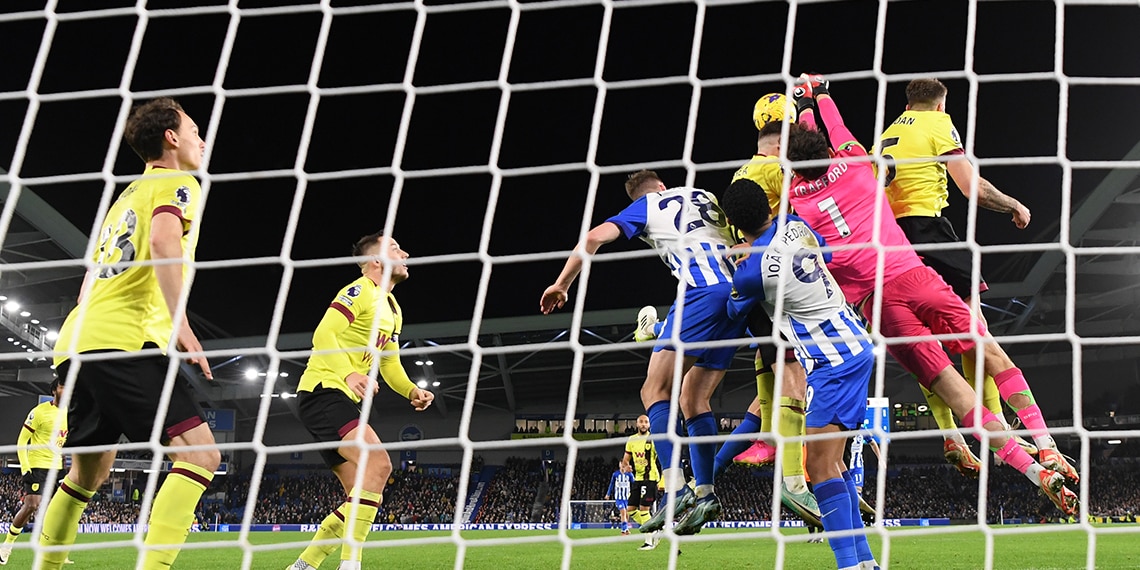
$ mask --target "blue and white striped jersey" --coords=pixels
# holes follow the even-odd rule
[[[675,277],[691,287],[704,287],[720,283],[731,283],[734,266],[725,257],[734,242],[726,219],[713,194],[699,189],[680,187],[648,194],[635,201],[623,211],[606,220],[618,226],[627,239],[640,238],[654,248],[669,267]]]
[[[628,501],[630,497],[632,484],[634,478],[632,473],[624,473],[619,470],[614,472],[612,476],[610,485],[607,491],[606,495],[611,497],[616,501]]]
[[[790,214],[782,228],[775,222],[751,245],[766,248],[761,252],[754,252],[739,263],[734,276],[735,293],[729,304],[729,317],[736,318],[746,315],[758,301],[774,320],[779,283],[784,282],[782,312],[779,324],[781,331],[793,346],[797,357],[808,374],[818,368],[839,366],[871,347],[872,343],[862,323],[849,309],[843,293],[825,265],[832,255],[820,251],[825,242],[805,221]]]
[[[850,446],[850,459],[848,467],[850,469],[862,469],[864,465],[863,454],[865,442],[863,434],[855,434],[852,438]]]

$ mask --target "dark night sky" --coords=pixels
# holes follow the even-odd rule
[[[589,176],[579,170],[504,179],[489,243],[493,256],[572,248],[582,219]],[[407,180],[397,213],[395,236],[415,257],[476,252],[491,184],[489,173]],[[511,97],[499,165],[510,168],[585,161],[597,90],[589,86],[516,92]],[[297,185],[290,177],[214,183],[204,218],[198,259],[221,260],[278,254]],[[407,170],[487,165],[500,95],[498,88],[418,95],[401,164]],[[204,132],[212,147],[211,173],[293,168],[309,98],[306,93],[229,97],[217,132]],[[323,97],[304,168],[311,172],[391,166],[405,97],[403,91]],[[681,159],[692,88],[681,84],[608,91],[597,155],[601,166]],[[1047,78],[979,85],[975,153],[982,158],[1056,155],[1059,83]],[[618,2],[614,11],[603,78],[613,82],[688,74],[697,8],[688,4],[627,8]],[[356,238],[384,226],[393,177],[371,176],[309,183],[291,254],[299,260],[346,255]],[[599,5],[523,12],[508,77],[511,84],[587,78],[593,75],[604,10]],[[511,11],[503,8],[429,15],[413,83],[419,87],[497,79]],[[403,10],[335,17],[318,85],[327,88],[399,82],[403,77],[415,21],[414,10]],[[779,73],[789,9],[783,2],[707,7],[698,75],[702,80]],[[243,17],[223,84],[229,90],[305,83],[320,27],[320,13]],[[120,102],[117,96],[42,104],[23,167],[25,177],[100,171]],[[212,83],[229,21],[227,14],[151,19],[130,87],[136,91],[193,87]],[[965,66],[966,2],[891,2],[887,19],[882,70],[890,75],[960,71]],[[40,94],[118,87],[136,20],[131,16],[60,22],[39,90]],[[1056,12],[1053,2],[998,2],[978,5],[974,68],[979,74],[1053,71]],[[836,74],[866,70],[874,64],[876,7],[872,2],[850,1],[799,6],[791,70]],[[1140,77],[1140,44],[1140,10],[1135,7],[1067,7],[1065,11],[1064,72],[1071,76]],[[190,309],[237,336],[267,333],[282,270],[261,265],[198,272]],[[1140,121],[1131,104],[1140,94],[1136,87],[1070,87],[1067,157],[1083,160],[1117,160],[1132,146]],[[749,111],[757,96],[785,88],[772,83],[704,87],[692,157],[698,163],[746,160],[755,149]],[[1004,216],[980,212],[978,238],[982,244],[1052,241],[1060,208],[1061,168],[1056,165],[983,167],[983,175],[1028,205],[1035,215],[1030,231],[1016,232]],[[481,267],[474,263],[412,266],[413,279],[396,290],[410,323],[471,319]],[[647,258],[596,265],[588,310],[668,303],[676,287],[659,260]],[[485,318],[535,314],[538,296],[561,268],[561,260],[498,265],[492,274]],[[297,270],[285,314],[285,332],[309,331],[337,289],[356,275],[354,266]],[[0,22],[0,93],[25,89],[45,25],[43,19]],[[874,141],[877,84],[873,79],[834,80],[832,91],[854,133],[868,146]],[[36,184],[32,187],[84,232],[90,228],[103,183]],[[0,100],[0,166],[8,168],[29,103],[14,98]],[[598,223],[628,203],[618,174],[603,176],[590,223]],[[969,85],[965,79],[945,79],[950,89],[949,111],[967,139]],[[990,282],[1015,279],[1025,270],[1014,256],[994,256],[985,261]],[[204,130],[216,103],[213,94],[177,97]],[[60,12],[135,5],[131,0],[60,0]],[[1105,171],[1076,171],[1072,185],[1075,206],[1104,175]],[[735,168],[700,172],[696,185],[720,192]],[[885,121],[902,112],[904,78],[888,85]],[[115,174],[132,175],[142,166],[124,143],[115,162]],[[42,9],[43,1],[6,0],[0,13]],[[952,197],[948,216],[964,231],[965,203]],[[226,2],[162,0],[149,7],[222,5]],[[241,8],[313,3],[266,0],[240,3]],[[684,183],[684,169],[662,169],[671,182]],[[640,244],[618,243],[604,251],[643,248]]]

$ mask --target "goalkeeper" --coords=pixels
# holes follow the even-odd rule
[[[822,77],[802,77],[798,88],[801,126],[791,128],[786,155],[795,163],[812,161],[823,165],[795,166],[789,193],[793,206],[833,247],[848,246],[835,252],[829,268],[847,297],[868,317],[877,296],[881,298],[882,308],[878,326],[886,338],[927,337],[934,334],[986,336],[985,323],[972,319],[969,309],[933,270],[923,264],[892,217],[875,215],[889,208],[866,158],[867,153],[846,127]],[[1022,373],[996,342],[989,339],[979,348],[971,338],[889,344],[886,349],[925,387],[942,397],[966,427],[990,431],[990,441],[996,455],[1030,479],[1065,513],[1076,512],[1077,496],[1064,486],[1066,478],[1078,481],[1078,475],[1057,450]],[[943,346],[956,354],[982,349],[987,372],[993,375],[1001,394],[1031,431],[1041,449],[1040,465],[1013,439],[1004,435],[1005,427],[988,409],[974,407],[974,392],[943,351]],[[815,106],[830,133],[830,143],[815,127]],[[892,248],[884,251],[868,245],[876,242]],[[881,277],[882,287],[875,287]]]
[[[391,291],[395,286],[408,278],[407,255],[393,238],[377,233],[362,237],[353,248],[354,257],[368,257],[360,265],[362,276],[341,290],[327,309],[313,336],[313,350],[327,352],[311,355],[297,390],[300,419],[315,440],[322,442],[345,441],[342,447],[320,450],[322,457],[341,483],[349,498],[323,520],[310,545],[288,570],[315,570],[338,545],[318,543],[348,536],[359,544],[366,540],[382,500],[382,493],[392,470],[391,461],[372,426],[361,422],[360,403],[368,392],[377,393],[380,387],[370,376],[374,356],[373,345],[379,352],[379,373],[392,390],[407,398],[417,411],[423,411],[433,402],[434,394],[414,386],[400,362],[397,339],[402,327],[402,313]],[[360,570],[362,555],[360,546],[345,542],[341,548],[340,570]],[[386,280],[384,259],[393,260],[390,277]],[[362,443],[370,447],[367,454],[354,443],[361,432]],[[364,474],[357,485],[357,471],[362,462]]]

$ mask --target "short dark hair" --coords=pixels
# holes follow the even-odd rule
[[[783,121],[774,121],[768,123],[761,128],[758,135],[758,140],[766,138],[770,136],[782,136]]]
[[[739,230],[751,234],[756,234],[761,227],[768,222],[771,216],[771,208],[766,194],[763,188],[752,179],[742,178],[731,183],[720,202],[721,207],[729,221],[733,225]]]
[[[933,78],[921,78],[912,80],[907,86],[906,91],[908,105],[935,105],[948,94],[948,90],[944,84],[937,79]]]
[[[62,379],[56,376],[52,381],[49,386],[49,392],[53,394],[57,388],[62,383]]]
[[[629,175],[625,183],[625,190],[632,200],[633,199],[656,188],[662,181],[655,171],[643,169]]]
[[[127,120],[124,132],[124,137],[128,144],[143,161],[148,163],[161,157],[164,150],[163,144],[166,130],[178,130],[181,124],[181,105],[172,98],[162,97],[147,102],[134,108]]]
[[[794,162],[821,160],[830,158],[829,145],[824,135],[814,129],[804,127],[797,125],[791,125],[786,151],[788,159]],[[828,171],[829,164],[822,164],[811,166],[793,166],[793,171],[807,180],[814,180],[824,175]]]
[[[379,231],[362,237],[353,245],[352,252],[352,257],[358,257],[368,255],[367,250],[369,247],[375,244],[385,235],[383,231]],[[364,266],[366,262],[358,262],[359,265]]]

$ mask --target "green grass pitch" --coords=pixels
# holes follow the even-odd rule
[[[1087,536],[1078,526],[1049,526],[1049,532],[994,537],[994,569],[1065,569],[1086,567]],[[539,537],[556,538],[554,531],[472,531],[463,533],[470,541],[465,558],[465,568],[491,570],[560,568],[563,553],[559,542],[528,542]],[[936,534],[892,530],[890,567],[905,569],[975,569],[984,567],[985,537],[978,531]],[[678,568],[774,568],[777,548],[772,538],[758,535],[765,531],[705,530],[696,541],[682,542]],[[412,546],[380,546],[386,542],[431,537],[444,540],[450,534],[443,532],[375,532],[368,541],[377,545],[366,549],[363,568],[453,569],[458,548],[451,542]],[[636,551],[641,539],[636,533],[619,543],[576,544],[571,561],[572,569],[610,569],[623,567],[666,568],[669,557],[669,546],[664,540],[655,551]],[[1138,532],[1097,536],[1096,567],[1107,569],[1140,568],[1140,527],[1130,527]],[[206,548],[186,548],[180,555],[174,568],[220,570],[241,568],[243,552],[236,546],[219,545]],[[109,549],[73,551],[74,570],[98,569],[117,570],[134,568],[137,552],[130,546]],[[834,560],[827,544],[788,543],[783,567],[810,569],[834,568]],[[296,559],[302,547],[298,545],[278,550],[257,551],[253,556],[251,568],[283,570]],[[249,541],[256,546],[308,541],[308,533],[251,533]],[[236,544],[238,533],[192,533],[189,542],[221,541]],[[25,549],[15,550],[6,568],[31,569],[30,552]],[[132,535],[80,535],[80,544],[130,540]],[[592,539],[615,536],[613,531],[571,531],[571,539]],[[882,562],[881,539],[872,536],[872,548]],[[339,550],[321,568],[337,568]],[[479,544],[486,539],[514,539],[495,545]],[[788,533],[803,539],[803,531],[793,530]],[[704,540],[713,536],[732,539],[723,541]]]

